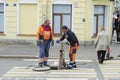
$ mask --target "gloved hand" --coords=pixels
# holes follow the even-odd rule
[[[60,40],[56,40],[56,43],[60,43]]]
[[[54,41],[53,42],[52,40],[51,45],[54,46]]]
[[[40,41],[38,39],[36,42],[37,47],[38,46],[40,46]]]

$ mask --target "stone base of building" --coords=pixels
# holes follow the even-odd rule
[[[9,45],[36,45],[36,40],[29,40],[23,39],[25,40],[21,39],[0,39],[0,44]],[[94,41],[79,41],[81,47],[82,46],[93,46],[94,45]]]
[[[94,45],[94,41],[80,41],[80,46],[93,46]]]
[[[34,40],[27,40],[23,39],[25,40],[17,39],[0,39],[0,44],[9,45],[35,45],[36,43],[36,41]]]

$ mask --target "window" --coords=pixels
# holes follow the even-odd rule
[[[4,4],[2,3],[0,3],[0,33],[4,33]]]
[[[17,20],[17,35],[20,36],[35,36],[36,34],[39,23],[39,9],[38,11],[39,6],[38,1],[34,0],[19,0],[19,3],[17,7],[18,7]]]
[[[62,34],[61,29],[62,26],[64,25],[68,26],[69,29],[71,29],[72,21],[72,5],[70,4],[54,4],[53,7],[53,29],[55,34],[58,35]]]
[[[20,5],[19,3],[19,34],[22,35],[35,35],[37,30],[37,19],[38,21],[37,17],[38,19],[37,14],[37,4],[30,4],[26,3],[26,4],[21,3]]]

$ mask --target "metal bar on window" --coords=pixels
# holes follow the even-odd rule
[[[0,12],[0,13],[4,13],[5,12]]]
[[[105,24],[105,7],[104,5],[104,9],[103,20],[103,27]]]
[[[96,36],[98,33],[98,16],[96,16],[96,26],[97,24],[96,29]]]
[[[72,29],[72,4],[71,6],[71,19],[70,24],[71,22],[70,26],[71,31]]]
[[[72,15],[69,13],[54,13],[54,15]]]

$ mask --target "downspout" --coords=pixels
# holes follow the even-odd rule
[[[43,0],[43,23],[45,21],[46,17],[47,5],[47,0]]]

